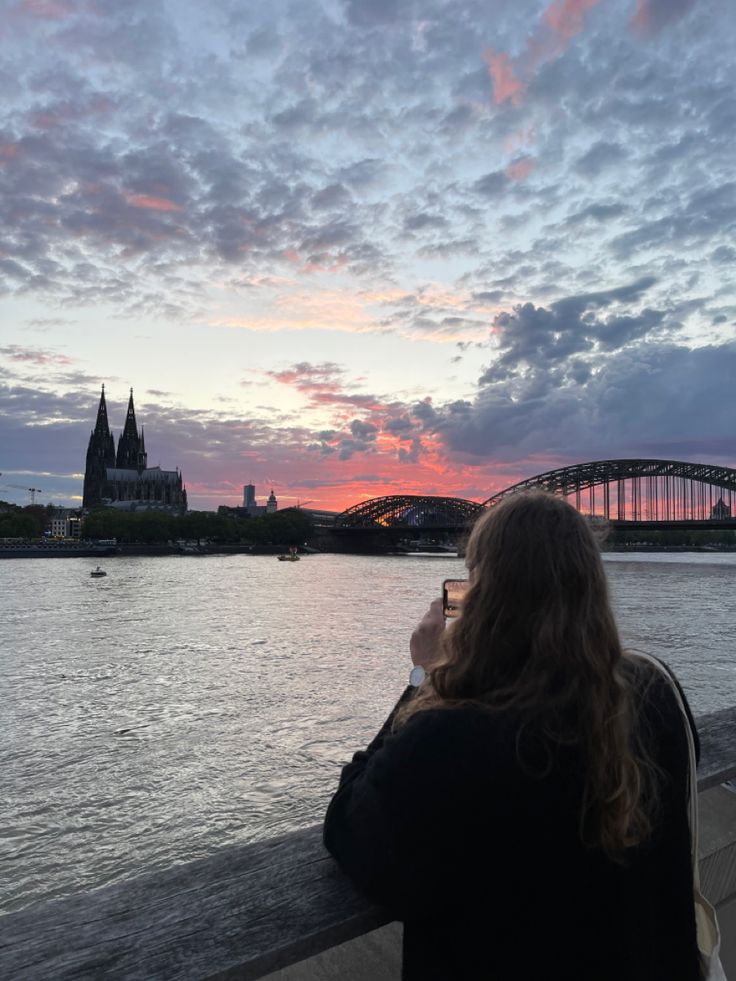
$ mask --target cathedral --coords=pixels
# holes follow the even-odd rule
[[[117,453],[109,426],[103,384],[95,428],[91,434],[87,451],[83,495],[83,508],[106,506],[124,510],[145,510],[152,509],[183,513],[187,511],[187,497],[180,471],[164,471],[159,467],[148,468],[143,430],[138,434],[131,388],[124,429],[118,440]]]

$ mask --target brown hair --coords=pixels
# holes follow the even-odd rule
[[[440,664],[396,718],[400,726],[416,711],[470,702],[518,714],[520,726],[517,751],[523,764],[524,733],[534,732],[547,748],[550,763],[555,746],[574,744],[582,755],[585,773],[580,821],[581,841],[614,854],[645,839],[650,832],[655,769],[635,738],[636,700],[640,684],[629,658],[625,659],[610,604],[599,547],[588,521],[561,498],[537,491],[513,494],[482,516],[473,528],[466,551],[470,582],[461,615],[442,637]]]

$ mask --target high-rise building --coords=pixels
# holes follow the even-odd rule
[[[87,450],[83,496],[83,507],[109,506],[124,510],[155,509],[183,512],[187,511],[187,497],[181,473],[177,470],[168,472],[158,467],[148,468],[143,431],[139,435],[136,423],[132,388],[130,394],[124,429],[119,438],[116,455],[113,435],[109,428],[103,384],[95,428],[91,434]]]
[[[256,488],[252,483],[248,483],[243,487],[244,494],[243,503],[243,507],[247,508],[256,507]]]

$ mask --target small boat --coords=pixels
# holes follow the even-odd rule
[[[105,577],[107,574],[105,570],[104,570],[98,565],[95,569],[90,572],[90,577]]]
[[[297,546],[291,546],[288,554],[279,554],[277,557],[279,561],[299,561],[299,556],[297,553]]]

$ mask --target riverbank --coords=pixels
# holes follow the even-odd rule
[[[130,557],[229,555],[279,555],[289,550],[284,546],[275,544],[217,543],[121,543],[113,546],[91,542],[74,543],[64,542],[22,542],[0,545],[0,559],[57,558],[88,557],[94,558],[123,556]],[[657,545],[604,543],[601,550],[605,553],[645,553],[653,555],[660,553],[736,553],[736,545]],[[354,554],[344,548],[339,550],[326,548],[318,549],[305,545],[298,548],[299,554],[350,554],[363,555],[372,554],[390,557],[430,555],[438,557],[462,557],[462,553],[454,553],[441,549],[422,549],[414,551],[407,549],[393,549],[389,551],[377,551],[356,550]]]
[[[260,555],[278,555],[289,550],[283,545],[271,544],[221,543],[198,543],[194,541],[182,543],[121,543],[113,545],[93,542],[79,542],[36,540],[27,540],[0,544],[0,559],[25,558],[53,558],[133,556],[144,557],[190,555],[230,555],[237,554]],[[301,546],[296,550],[300,553],[315,553],[319,551],[308,546]]]
[[[724,544],[714,545],[666,545],[654,544],[650,545],[642,544],[613,544],[603,543],[602,552],[637,552],[654,554],[659,553],[681,553],[736,552],[736,546]]]

